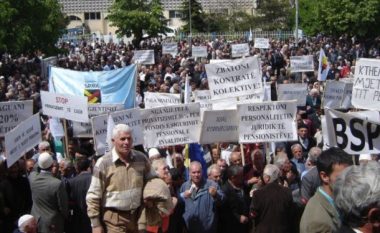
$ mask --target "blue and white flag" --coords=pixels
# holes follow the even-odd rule
[[[135,107],[136,80],[137,68],[134,64],[127,67],[109,71],[83,72],[77,71],[54,67],[51,67],[49,78],[49,91],[62,94],[66,94],[80,96],[87,96],[89,104],[90,103],[124,104],[126,109]]]

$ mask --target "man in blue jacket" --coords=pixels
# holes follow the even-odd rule
[[[202,165],[198,162],[195,161],[190,164],[190,180],[183,184],[180,190],[180,200],[184,202],[185,208],[183,216],[187,229],[189,233],[215,233],[217,230],[217,206],[224,200],[224,196],[218,184],[210,180],[206,180],[202,178]]]

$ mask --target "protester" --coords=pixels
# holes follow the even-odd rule
[[[39,155],[39,158],[37,163],[40,171],[34,171],[30,174],[29,178],[32,194],[33,205],[32,208],[31,213],[38,221],[38,232],[55,232],[60,233],[64,232],[64,222],[68,215],[68,200],[67,193],[62,182],[56,178],[52,176],[51,171],[53,160],[52,156],[49,153],[45,152]]]
[[[17,230],[13,233],[37,233],[38,231],[37,226],[37,222],[36,218],[29,214],[25,214],[18,219],[18,230]]]
[[[330,148],[322,152],[317,161],[317,168],[321,182],[321,186],[317,190],[315,194],[308,202],[303,213],[300,225],[300,233],[325,232],[335,232],[341,227],[341,220],[338,211],[335,206],[333,199],[333,192],[332,188],[334,185],[338,176],[344,169],[352,164],[352,160],[350,156],[339,148]]]
[[[200,232],[207,233],[216,233],[218,221],[218,213],[216,212],[216,205],[224,200],[224,195],[218,184],[210,180],[204,180],[202,177],[202,165],[198,162],[192,162],[190,165],[190,180],[183,184],[180,190],[180,201],[184,202],[185,210],[183,216],[187,229],[189,233],[196,233]]]
[[[137,227],[137,221],[139,209],[141,206],[142,192],[146,177],[150,171],[150,165],[144,154],[132,149],[132,129],[128,126],[124,124],[117,124],[112,131],[112,141],[114,146],[111,152],[98,159],[94,169],[90,187],[88,191],[86,199],[88,208],[88,215],[91,221],[93,232],[104,232],[105,229],[108,232],[138,232]],[[105,227],[103,230],[103,223]]]
[[[74,226],[74,232],[79,232],[88,233],[92,232],[90,220],[87,214],[87,209],[86,198],[87,192],[90,186],[91,180],[90,165],[91,163],[89,159],[86,158],[82,158],[75,161],[75,167],[77,175],[73,178],[68,180],[70,189],[69,199],[72,206],[73,212],[71,219],[72,221],[68,223]]]
[[[339,175],[333,188],[334,192],[334,199],[336,207],[338,210],[343,224],[338,232],[345,233],[352,233],[356,232],[369,233],[373,233],[380,232],[380,181],[379,177],[380,171],[380,166],[377,162],[370,161],[370,162],[356,166],[352,166],[346,169]]]
[[[252,201],[250,207],[250,213],[254,220],[256,233],[277,232],[293,232],[294,227],[292,226],[293,208],[293,202],[291,190],[279,184],[280,174],[280,169],[274,165],[269,164],[265,166],[263,174],[264,187],[253,192]]]

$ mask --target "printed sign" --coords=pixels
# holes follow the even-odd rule
[[[154,50],[135,50],[133,59],[136,63],[143,64],[155,64],[154,54]]]
[[[361,58],[356,62],[354,79],[352,99],[352,104],[357,108],[375,110],[380,111],[380,59],[365,59]]]
[[[257,93],[263,92],[262,75],[260,62],[259,57],[255,56],[242,59],[238,59],[227,62],[218,63],[212,64],[206,64],[206,69],[211,96],[213,100],[230,98],[232,97],[245,96]]]
[[[267,49],[269,49],[269,39],[267,38],[255,38],[254,41],[254,48]]]
[[[296,119],[296,112],[297,110],[296,101],[280,101],[276,102],[269,102],[238,105],[239,127],[239,143],[271,142],[292,141],[297,140]]]
[[[220,110],[218,111],[205,111],[203,116],[202,123],[200,139],[200,144],[209,144],[219,142],[238,142],[238,119],[237,115],[236,110]]]
[[[232,57],[239,57],[248,56],[250,55],[249,51],[249,47],[248,43],[244,43],[242,44],[232,44],[231,47],[231,53]]]
[[[306,97],[308,93],[307,88],[307,84],[297,83],[295,84],[278,84],[278,91],[277,89],[278,95],[278,100],[282,101],[289,100],[296,100],[297,102],[297,106],[305,106],[306,104]]]
[[[6,133],[10,131],[22,122],[32,116],[33,112],[33,102],[32,100],[29,100],[25,101],[18,101],[0,102],[0,137],[4,136]]]
[[[65,95],[54,93],[43,91],[41,91],[42,110],[45,115],[61,118],[63,118],[74,121],[83,122],[88,122],[89,120],[88,115],[87,98],[83,97],[69,95]]]
[[[159,93],[153,92],[146,92],[145,91],[144,96],[145,109],[148,109],[158,107],[181,104],[180,94]]]
[[[7,159],[7,166],[9,167],[13,165],[20,158],[27,152],[35,146],[40,143],[42,138],[41,134],[40,115],[36,114],[27,119],[21,123],[15,128],[6,134],[5,135],[5,152]]]
[[[331,147],[336,146],[340,148],[346,152],[350,154],[375,153],[375,154],[380,153],[380,125],[377,120],[377,122],[368,121],[368,120],[360,116],[342,113],[335,110],[325,108],[326,118],[326,126],[328,137],[326,140],[330,140],[326,144]]]
[[[208,55],[207,50],[207,46],[192,46],[192,56],[195,57],[207,57]]]
[[[307,55],[303,56],[291,56],[290,59],[290,63],[291,71],[292,73],[297,72],[310,72],[314,71],[314,65],[313,56],[311,55]]]
[[[171,54],[174,58],[178,53],[178,47],[177,43],[173,42],[174,43],[163,43],[162,46],[162,54]]]
[[[89,105],[88,106],[88,111],[89,117],[90,119],[95,116],[103,114],[110,113],[123,110],[125,105],[121,104],[91,104]],[[80,122],[73,122],[73,136],[76,137],[81,137],[88,138],[93,136],[91,122],[86,123]]]
[[[144,128],[144,146],[148,148],[154,147],[175,145],[182,144],[195,143],[199,141],[200,129],[200,107],[199,103],[192,103],[192,104],[168,106],[144,110],[142,110],[142,120]]]

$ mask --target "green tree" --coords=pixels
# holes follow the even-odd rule
[[[291,8],[288,0],[263,0],[259,2],[257,9],[257,14],[252,18],[252,23],[255,27],[260,28],[264,30],[280,30],[289,29],[291,24],[290,20],[291,12]]]
[[[351,35],[355,35],[362,37],[372,38],[378,36],[380,32],[380,27],[377,26],[380,24],[380,0],[339,0],[335,1],[327,0],[300,0],[300,23],[302,28],[307,32],[311,34],[323,33],[328,35],[337,36],[344,34]]]
[[[111,26],[115,26],[118,28],[116,32],[118,35],[122,36],[126,35],[127,37],[134,36],[133,44],[137,47],[139,47],[140,42],[144,37],[145,32],[149,37],[153,37],[157,36],[161,33],[165,34],[171,31],[171,29],[167,27],[167,21],[163,15],[163,8],[160,0],[153,0],[149,2],[145,0],[115,0],[113,4],[110,9],[110,13],[108,17],[111,22]]]
[[[54,45],[62,34],[68,22],[61,11],[61,7],[56,0],[2,0],[0,3],[0,52],[8,52],[14,54],[29,52],[32,52],[38,49],[48,53],[55,49]]]
[[[189,6],[189,1],[191,5],[191,26],[192,32],[203,32],[207,31],[208,26],[206,23],[206,15],[203,11],[201,4],[196,0],[184,0],[182,3],[181,9],[181,13],[182,17],[181,20],[186,23],[184,24],[182,28],[183,31],[189,33],[190,31],[190,27]]]

